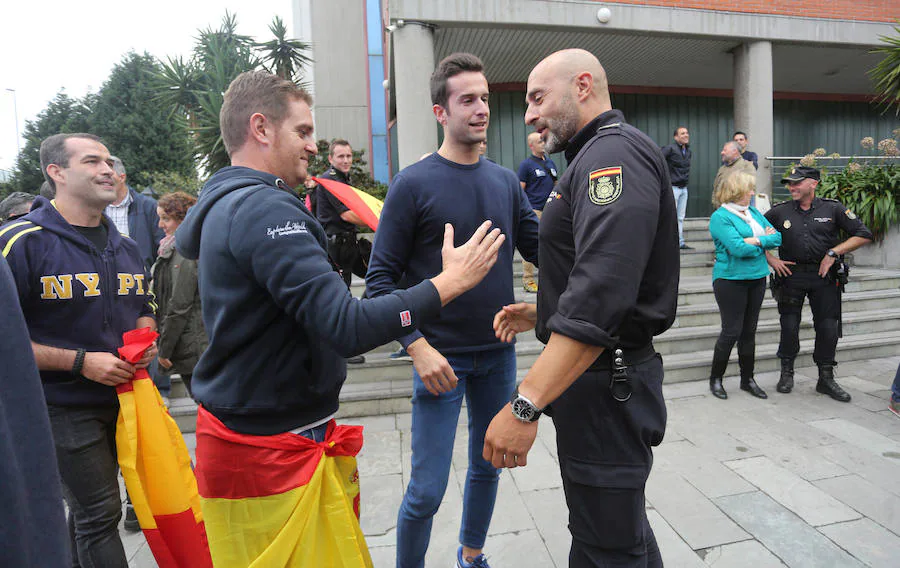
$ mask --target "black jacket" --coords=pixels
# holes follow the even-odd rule
[[[165,235],[163,230],[159,226],[159,218],[157,212],[157,202],[152,198],[142,194],[129,187],[132,199],[128,209],[128,224],[129,236],[137,245],[145,265],[145,269],[149,272],[156,259],[160,241]]]
[[[685,151],[683,155],[681,145],[674,142],[661,148],[664,157],[668,166],[672,186],[680,187],[687,187],[688,183],[692,153],[689,144],[685,145]]]
[[[659,149],[644,133],[626,123],[620,110],[610,110],[598,116],[568,141],[565,155],[569,165],[546,204],[540,224],[540,258],[541,278],[538,294],[536,337],[545,344],[553,331],[589,345],[634,349],[648,346],[654,337],[669,328],[675,320],[680,265],[675,205],[667,170]]]
[[[430,281],[374,299],[361,301],[352,297],[343,280],[327,259],[325,232],[296,193],[273,175],[243,167],[226,167],[212,176],[176,233],[176,247],[185,258],[199,259],[199,281],[203,319],[210,343],[196,367],[191,385],[195,399],[232,430],[247,434],[272,435],[308,425],[333,415],[337,411],[339,391],[346,377],[346,357],[366,351],[412,331],[423,318],[436,315],[440,308],[440,297]]]

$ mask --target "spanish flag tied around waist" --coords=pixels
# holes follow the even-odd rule
[[[161,398],[146,369],[139,369],[131,382],[118,386],[117,390],[120,406],[116,431],[116,442],[119,462],[128,492],[149,547],[160,568],[211,568],[212,564],[205,533],[196,480],[191,467],[190,456],[180,431],[164,406]],[[131,363],[137,363],[159,335],[148,327],[123,333],[124,346],[119,349],[120,357]]]
[[[372,563],[359,522],[359,485],[356,457],[363,443],[362,426],[338,426],[332,419],[328,424],[325,442],[319,443],[293,433],[264,436],[245,435],[231,430],[200,406],[197,421],[197,477],[212,557],[216,568],[275,568],[288,567],[371,568]]]

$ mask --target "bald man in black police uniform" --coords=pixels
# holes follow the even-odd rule
[[[544,138],[548,154],[565,150],[569,166],[546,203],[540,228],[539,258],[542,274],[537,310],[530,304],[507,305],[495,318],[496,335],[505,341],[536,324],[536,336],[547,345],[507,405],[493,420],[486,434],[484,456],[497,467],[523,467],[537,431],[537,419],[544,410],[552,414],[572,537],[570,567],[662,567],[659,550],[646,516],[644,488],[652,466],[652,447],[662,442],[667,416],[662,391],[663,361],[653,348],[652,338],[669,328],[675,319],[679,276],[679,248],[676,211],[668,168],[657,144],[625,121],[623,114],[611,106],[605,73],[597,58],[585,50],[573,49],[554,53],[536,66],[528,78],[526,121]]]
[[[820,179],[820,171],[811,167],[797,166],[781,180],[788,186],[792,199],[774,206],[766,213],[766,217],[783,236],[778,258],[767,252],[767,258],[775,273],[773,291],[780,315],[781,337],[777,354],[781,361],[781,374],[776,389],[781,393],[790,393],[793,387],[794,360],[799,350],[799,328],[804,297],[808,296],[814,320],[815,334],[814,360],[818,367],[817,392],[828,395],[839,402],[849,402],[852,398],[834,380],[835,353],[840,331],[841,295],[842,285],[838,271],[843,264],[843,255],[872,241],[873,234],[851,211],[836,200],[816,197],[815,191]],[[841,230],[850,237],[841,242]]]

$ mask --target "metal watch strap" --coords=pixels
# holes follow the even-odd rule
[[[80,348],[76,350],[76,354],[71,371],[72,374],[80,376],[83,368],[86,353],[86,349]]]
[[[541,415],[544,409],[538,409],[535,404],[526,397],[520,394],[517,387],[513,393],[510,401],[511,411],[514,416],[519,420],[523,422],[529,423],[537,421]]]

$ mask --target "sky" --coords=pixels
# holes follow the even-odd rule
[[[281,15],[293,38],[292,0],[157,0],[153,2],[81,0],[7,0],[0,7],[0,169],[12,169],[17,152],[16,114],[20,133],[24,131],[25,121],[34,118],[63,87],[71,97],[80,97],[89,92],[97,92],[123,54],[131,50],[141,53],[145,51],[160,58],[178,55],[189,56],[198,29],[219,26],[226,10],[236,15],[239,32],[266,41],[270,36],[268,26],[275,15]]]

